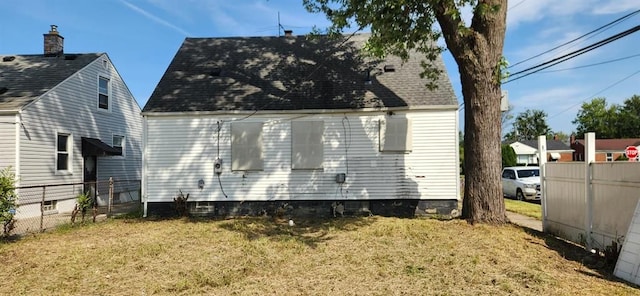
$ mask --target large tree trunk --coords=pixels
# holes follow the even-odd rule
[[[470,27],[462,29],[461,21],[450,13],[456,7],[453,0],[441,0],[434,4],[435,15],[441,27],[447,45],[458,65],[461,80],[465,109],[464,159],[465,163],[465,194],[463,202],[462,217],[473,223],[479,222],[495,224],[501,224],[507,222],[501,184],[501,114],[500,107],[501,93],[500,68],[506,25],[507,0],[479,0]]]
[[[506,222],[505,208],[502,191],[501,178],[501,150],[500,99],[501,95],[500,88],[490,81],[483,81],[482,76],[469,74],[469,69],[460,68],[461,80],[465,106],[465,147],[464,151],[465,167],[465,194],[463,202],[462,217],[472,222],[479,222],[499,224]]]

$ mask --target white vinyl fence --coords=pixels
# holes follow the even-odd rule
[[[593,157],[595,150],[594,146],[585,150],[587,155],[585,162],[559,163],[546,163],[542,171],[543,209],[543,231],[585,246],[588,250],[595,249],[603,251],[615,243],[618,247],[622,245],[640,196],[640,162],[595,162]],[[595,144],[595,134],[590,142],[588,137],[586,146]]]

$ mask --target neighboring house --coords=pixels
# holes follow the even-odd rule
[[[521,165],[538,165],[538,140],[523,140],[521,141],[517,141],[509,144],[514,150],[517,156],[517,163]],[[546,141],[547,147],[547,161],[556,162],[568,162],[573,160],[573,149],[560,140],[555,139]]]
[[[604,162],[615,161],[625,157],[625,149],[629,146],[634,146],[640,149],[640,138],[631,138],[629,139],[595,139],[595,161]],[[574,161],[584,161],[584,155],[585,143],[584,139],[576,139],[573,135],[571,141],[571,146],[575,151],[573,157]]]
[[[103,181],[112,177],[117,180],[141,180],[141,157],[142,120],[140,108],[106,53],[68,54],[63,52],[63,38],[53,25],[51,31],[44,35],[44,54],[16,55],[2,55],[0,62],[0,168],[11,166],[17,177],[18,186],[33,186]],[[51,212],[70,212],[75,204],[74,196],[64,196],[69,200],[56,200],[56,194],[49,194],[41,206],[42,188],[36,196],[19,190],[20,215],[28,216],[32,213],[40,213],[40,206]],[[74,194],[90,190],[95,193],[95,186],[76,186]],[[104,204],[107,190],[105,189],[97,202]],[[55,191],[57,187],[49,187],[50,192]]]
[[[280,210],[291,214],[330,215],[369,213],[385,215],[413,215],[427,212],[450,214],[456,211],[459,199],[458,134],[458,105],[441,57],[432,64],[440,70],[434,91],[424,86],[430,81],[420,78],[422,59],[415,55],[405,63],[395,56],[377,62],[364,57],[362,47],[369,34],[338,38],[294,36],[288,35],[280,37],[228,38],[186,38],[143,110],[145,129],[143,168],[143,197],[146,215],[165,214],[173,210],[173,199],[181,193],[188,196],[190,212],[211,215],[250,215]]]

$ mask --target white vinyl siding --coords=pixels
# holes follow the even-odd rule
[[[10,166],[12,167],[15,173],[16,165],[15,161],[16,159],[16,126],[20,127],[16,122],[16,115],[0,115],[0,170]]]
[[[401,118],[391,117],[380,121],[380,151],[387,152],[410,152],[412,149],[412,135],[411,120],[406,118]]]
[[[256,115],[238,122],[233,122],[243,118],[230,115],[147,116],[146,164],[144,177],[145,195],[149,202],[171,202],[179,190],[190,195],[190,200],[197,201],[289,200],[382,199],[458,199],[459,167],[457,149],[458,126],[456,110],[396,111],[396,115],[412,120],[412,153],[384,153],[379,151],[379,122],[387,117],[385,112],[371,112],[310,115],[302,114]],[[219,177],[214,174],[213,165],[217,157],[223,158],[223,164],[229,163],[232,156],[231,126],[244,122],[262,124],[263,171],[233,171],[230,165],[223,165],[223,170]],[[322,121],[324,126],[323,139],[323,170],[292,170],[292,121]],[[338,173],[346,173],[346,182],[342,184],[335,183]],[[219,135],[215,127],[219,121],[223,122]],[[206,184],[202,190],[197,187],[200,179]],[[223,194],[219,182],[227,196]]]
[[[263,158],[263,139],[262,132],[263,124],[259,122],[239,122],[231,124],[232,132],[231,138],[232,156],[232,170],[237,171],[259,170],[263,170],[264,159]]]
[[[291,160],[292,164],[292,169],[321,169],[323,164],[324,156],[323,149],[324,151],[323,141],[324,125],[322,121],[293,121],[291,124],[292,146]]]
[[[103,60],[109,61],[106,55],[103,55],[26,107],[21,113],[23,126],[20,132],[20,180],[22,186],[83,182],[83,161],[81,139],[83,137],[99,139],[106,143],[111,143],[113,135],[128,135],[123,147],[127,153],[126,159],[119,157],[98,157],[97,166],[98,181],[105,181],[112,177],[117,180],[139,180],[141,176],[142,121],[140,108],[114,67],[110,66],[106,74],[103,65]],[[71,154],[70,161],[72,174],[56,174],[56,136],[59,131],[73,135],[69,147]],[[98,92],[98,79],[100,75],[110,76],[110,113],[96,107]]]

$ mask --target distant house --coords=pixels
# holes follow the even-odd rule
[[[640,138],[632,138],[628,139],[595,139],[595,161],[603,162],[620,160],[618,159],[625,158],[625,149],[629,146],[634,146],[640,149]],[[585,143],[584,139],[576,139],[573,137],[571,141],[571,146],[575,151],[572,158],[576,161],[584,161],[584,155]]]
[[[510,145],[514,150],[517,156],[517,163],[521,165],[536,165],[539,163],[538,154],[538,140],[524,140],[522,141],[517,141],[510,144]],[[563,162],[572,161],[573,149],[562,141],[555,139],[546,141],[547,149],[547,155],[546,157],[547,161],[558,162]]]
[[[320,215],[369,213],[385,215],[411,215],[429,212],[449,214],[456,211],[459,198],[458,134],[458,104],[441,58],[433,63],[440,72],[434,91],[426,87],[427,80],[420,78],[422,58],[414,54],[405,64],[397,57],[375,60],[363,56],[362,48],[369,34],[333,39],[326,37],[310,38],[303,36],[237,38],[186,38],[143,109],[145,125],[143,184],[145,214],[154,215],[173,211],[173,199],[181,193],[188,196],[189,212],[207,215],[249,215],[277,211],[298,214]]]
[[[106,53],[68,54],[63,51],[63,38],[53,25],[51,31],[44,35],[44,54],[16,55],[2,55],[0,62],[0,168],[11,167],[16,175],[19,186],[31,186],[103,181],[109,178],[135,180],[141,178],[141,152],[142,120],[140,108]],[[24,205],[34,201],[31,211],[39,213],[41,206],[49,212],[70,211],[75,203],[74,198],[59,203],[54,194],[47,197],[41,205],[42,194],[31,195],[19,193],[19,204]],[[75,194],[88,190],[95,192],[95,187],[91,186],[75,188]],[[29,207],[21,206],[19,214],[29,215]],[[98,202],[103,204],[106,197],[103,193]]]

